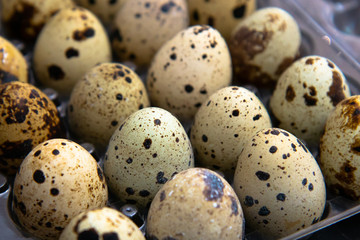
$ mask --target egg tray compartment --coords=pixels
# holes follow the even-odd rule
[[[352,95],[360,94],[360,52],[356,55],[355,49],[360,49],[360,27],[357,13],[360,8],[360,3],[356,0],[294,0],[290,1],[278,0],[258,0],[258,7],[274,6],[283,8],[289,12],[296,20],[299,24],[302,36],[302,40],[300,52],[300,56],[317,55],[327,57],[337,64],[344,73],[350,85]],[[281,239],[307,239],[311,238],[311,234],[356,214],[360,212],[360,202],[350,200],[345,197],[332,195],[332,193],[327,192],[326,208],[320,222]],[[11,195],[10,186],[11,179],[7,180],[4,176],[0,174],[0,219],[1,239],[28,239],[14,223],[15,219],[11,212],[10,199]],[[114,198],[110,198],[108,205],[119,210],[132,219],[140,228],[144,233],[146,225],[146,214],[142,211],[138,211],[135,206],[122,203],[118,201]],[[45,93],[57,104],[61,117],[65,119],[66,105],[66,101],[60,101],[56,93],[51,89],[44,89]],[[267,107],[270,97],[270,92],[256,89],[255,87],[248,86],[251,90],[255,91],[262,101]],[[245,239],[250,240],[263,240],[268,239],[257,231],[250,232],[246,231]],[[83,146],[99,161],[100,166],[103,160],[98,157],[94,147],[90,144],[84,143]],[[310,147],[315,157],[317,154],[317,147]],[[29,61],[31,58],[31,53],[25,56]],[[144,72],[139,74],[143,77],[145,76]],[[25,47],[19,42],[20,48]],[[34,83],[33,77],[31,75],[32,83]]]

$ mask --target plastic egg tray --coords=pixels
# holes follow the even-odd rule
[[[294,0],[290,1],[278,0],[258,0],[258,7],[274,6],[283,8],[289,12],[297,21],[300,27],[302,35],[301,56],[312,55],[318,55],[326,57],[335,62],[342,70],[346,76],[351,88],[352,95],[360,94],[360,15],[358,14],[360,10],[360,2],[356,0]],[[360,212],[360,202],[350,200],[342,196],[336,196],[328,192],[325,211],[321,220],[317,223],[305,229],[283,238],[284,239],[290,239],[309,238],[313,233],[354,215]],[[11,191],[9,183],[5,177],[0,174],[0,219],[1,239],[28,239],[15,224],[10,210],[11,208],[9,199],[11,196]],[[125,205],[115,200],[110,200],[109,205],[123,212],[129,217],[144,231],[146,226],[144,214],[140,212],[132,205]],[[66,102],[58,100],[56,92],[49,89],[44,90],[55,102],[61,114],[65,119],[65,114]],[[258,231],[253,232],[246,232],[245,238],[249,240],[259,240],[266,239],[266,236],[262,236]],[[94,147],[90,144],[82,144],[101,164],[102,156],[98,157]],[[270,96],[260,92],[260,96],[266,106]],[[317,156],[316,148],[312,149],[314,156]],[[31,58],[31,54],[27,57]]]

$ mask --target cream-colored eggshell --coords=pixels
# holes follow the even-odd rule
[[[93,12],[105,25],[109,25],[113,20],[116,14],[122,6],[126,0],[97,0],[93,1],[89,0],[75,0],[75,1],[78,5],[86,8]]]
[[[229,46],[232,57],[234,72],[234,79],[242,84],[248,82],[254,83],[262,86],[263,84],[272,85],[276,82],[280,75],[293,61],[298,54],[301,40],[300,30],[294,18],[287,12],[282,9],[273,7],[268,7],[257,10],[238,24],[235,28],[232,34],[229,42]]]
[[[72,88],[83,76],[89,69],[99,63],[111,61],[111,53],[109,39],[103,27],[94,14],[83,8],[77,7],[65,9],[60,11],[45,25],[38,38],[34,50],[34,70],[39,82],[46,86],[53,88],[63,95],[70,95]]]
[[[139,228],[130,219],[120,212],[111,208],[105,207],[99,209],[91,210],[80,214],[73,218],[61,234],[59,240],[67,240],[90,239],[101,239],[138,240],[146,240]]]
[[[265,233],[268,237],[277,238],[285,236],[307,227],[319,221],[322,215],[325,206],[326,196],[324,179],[316,160],[302,142],[290,133],[284,130],[276,128],[269,128],[259,132],[248,142],[239,156],[234,178],[234,188],[242,205],[247,226]]]
[[[262,129],[271,127],[271,121],[266,109],[262,103],[254,93],[242,87],[237,87],[231,86],[219,90],[210,96],[195,115],[194,122],[191,129],[191,142],[193,146],[196,160],[197,163],[204,167],[228,173],[232,175],[235,169],[238,157],[247,141],[249,141],[254,134]]]
[[[256,10],[256,0],[228,0],[224,1],[220,0],[213,0],[209,1],[199,0],[188,0],[189,9],[190,15],[190,21],[191,25],[202,24],[207,24],[213,27],[219,31],[226,40],[229,39],[233,30],[241,20],[245,18]]]
[[[1,0],[1,17],[8,34],[13,35],[24,40],[35,40],[39,33],[43,27],[56,12],[62,9],[74,7],[75,5],[72,0]]]
[[[145,207],[153,198],[162,185],[176,173],[194,166],[194,160],[192,148],[189,140],[184,129],[180,123],[175,117],[165,110],[158,108],[151,107],[142,109],[130,115],[114,133],[110,140],[105,157],[104,170],[111,191],[122,200],[131,203],[135,203],[140,207]]]
[[[116,15],[114,23],[115,28],[114,37],[112,43],[113,48],[120,60],[128,60],[132,61],[138,65],[145,66],[149,65],[154,55],[161,46],[179,32],[187,27],[189,23],[188,10],[186,0],[174,0],[170,1],[166,0],[133,0],[129,1],[126,1]]]
[[[58,111],[54,103],[39,89],[28,83],[23,83],[19,81],[5,83],[0,85],[0,111],[1,115],[0,120],[0,171],[8,175],[14,174],[27,154],[36,146],[42,142],[52,138],[62,137],[65,135],[59,115]]]
[[[180,32],[173,38],[163,45],[154,58],[148,72],[147,81],[147,86],[151,101],[153,105],[163,108],[169,111],[182,121],[191,120],[198,109],[207,98],[216,91],[230,84],[232,76],[231,60],[229,51],[225,41],[217,30],[206,25],[189,27],[185,30]]]
[[[334,190],[336,193],[341,194],[356,200],[360,200],[360,160],[360,107],[360,95],[355,95],[340,102],[330,114],[327,119],[324,133],[321,139],[320,146],[320,158],[319,163],[325,178],[326,183],[329,189]]]
[[[274,115],[279,121],[279,127],[291,132],[298,137],[306,141],[306,143],[313,145],[319,143],[321,134],[322,134],[326,120],[331,111],[335,108],[336,104],[345,98],[350,96],[350,91],[346,81],[345,77],[339,68],[331,61],[323,57],[317,56],[308,56],[300,59],[293,63],[281,76],[270,100],[270,108]]]
[[[59,237],[61,232],[70,221],[75,216],[86,210],[105,206],[108,198],[107,186],[102,171],[93,157],[82,147],[76,143],[66,139],[53,139],[42,143],[35,147],[24,160],[15,178],[14,187],[13,209],[21,226],[33,236],[43,239],[54,239]]]
[[[21,52],[10,42],[6,39],[0,36],[0,57],[1,61],[0,62],[0,83],[4,83],[12,81],[28,82],[28,67],[25,59]]]
[[[112,134],[129,115],[138,110],[150,106],[148,96],[144,85],[142,81],[136,73],[125,65],[113,63],[104,63],[94,67],[86,73],[84,77],[76,84],[71,94],[68,106],[68,118],[71,131],[79,138],[85,141],[90,142],[101,148],[106,148]]]
[[[210,170],[201,168],[193,168],[181,172],[163,186],[156,195],[150,207],[147,220],[147,235],[153,239],[205,239],[209,240],[216,239],[243,239],[245,223],[241,206],[235,192],[226,180],[216,173]]]

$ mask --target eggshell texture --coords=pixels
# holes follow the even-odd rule
[[[311,145],[318,144],[327,118],[330,113],[340,101],[350,96],[349,87],[343,74],[339,68],[334,63],[327,59],[319,56],[308,56],[300,59],[295,62],[282,74],[277,84],[270,101],[270,108],[274,115],[279,120],[279,127],[291,132]]]
[[[123,214],[117,210],[106,207],[102,208],[93,210],[81,213],[72,219],[61,234],[59,240],[68,240],[91,239],[118,240],[116,239],[127,240],[146,240],[142,233],[136,225],[128,218]]]
[[[232,72],[230,54],[225,41],[217,30],[205,25],[203,26],[193,26],[179,33],[173,38],[163,45],[154,58],[148,72],[147,83],[148,91],[152,104],[165,109],[169,111],[182,121],[191,120],[200,106],[209,96],[219,89],[229,85],[232,77]]]
[[[348,98],[342,101],[336,106],[335,110],[331,112],[327,119],[325,127],[325,131],[321,139],[320,146],[320,158],[319,163],[327,184],[328,188],[335,191],[336,193],[341,194],[356,200],[360,200],[360,164],[359,166],[360,155],[360,96],[356,95]]]
[[[164,43],[170,39],[180,31],[188,27],[189,21],[186,0],[132,0],[130,1],[126,1],[118,12],[115,18],[114,25],[115,29],[112,44],[115,53],[116,53],[120,60],[128,60],[132,61],[138,65],[148,66],[157,51]]]
[[[89,11],[83,8],[77,7],[60,11],[48,22],[39,35],[34,50],[34,67],[35,73],[39,81],[44,85],[52,88],[56,90],[61,94],[66,95],[70,95],[72,88],[83,76],[90,68],[99,63],[111,61],[111,53],[109,40],[103,27],[98,19]]]
[[[0,65],[0,83],[4,83],[12,81],[28,82],[28,77],[27,64],[24,57],[18,49],[10,42],[4,38],[0,36],[0,60],[1,58]]]
[[[184,129],[175,117],[165,110],[151,107],[140,110],[130,115],[114,133],[110,140],[105,157],[104,167],[104,171],[107,178],[110,190],[121,200],[131,203],[135,203],[140,207],[145,207],[153,198],[162,185],[168,181],[172,176],[181,171],[190,168],[194,166],[193,153],[191,145]]]
[[[126,0],[75,0],[76,3],[80,6],[84,7],[88,9],[96,15],[105,25],[109,25],[113,20],[116,14],[122,6]]]
[[[105,206],[108,198],[107,187],[102,171],[93,157],[82,147],[76,143],[65,139],[53,139],[40,144],[34,148],[24,160],[16,176],[13,189],[14,193],[13,204],[14,212],[23,228],[35,237],[42,239],[57,239],[62,231],[72,218],[86,210]]]
[[[302,142],[293,135],[284,130],[276,128],[269,128],[259,132],[245,145],[244,149],[238,158],[238,162],[234,178],[234,188],[242,205],[246,222],[248,227],[264,232],[268,236],[274,238],[285,236],[307,227],[319,221],[324,209],[326,200],[326,196],[324,179],[316,160]]]
[[[19,38],[23,40],[27,40],[34,41],[43,27],[56,12],[62,9],[67,8],[73,7],[75,5],[72,0],[1,0],[1,18],[4,23],[5,30],[7,30],[7,35]]]
[[[299,27],[293,17],[288,13],[280,8],[268,7],[256,11],[238,24],[235,28],[232,34],[229,42],[229,46],[232,57],[234,72],[234,80],[241,84],[248,82],[256,84],[260,86],[267,85],[274,85],[282,72],[293,62],[295,57],[298,55],[301,39]]]
[[[190,21],[191,25],[202,24],[207,24],[218,30],[227,41],[229,39],[233,30],[237,25],[240,21],[255,11],[256,7],[256,0],[229,0],[225,1],[217,0],[208,1],[200,0],[188,0],[189,9],[190,15]]]
[[[150,106],[148,96],[144,84],[137,74],[129,68],[121,64],[109,63],[104,63],[92,68],[76,85],[73,90],[69,101],[68,114],[68,118],[71,131],[79,138],[87,142],[91,142],[100,148],[106,147],[112,134],[126,118],[132,113],[140,109]]]
[[[0,171],[8,175],[14,174],[27,154],[36,146],[42,142],[52,138],[62,137],[65,135],[59,115],[55,105],[42,91],[30,84],[16,81],[7,83],[0,85],[0,111],[1,115],[0,120]]]
[[[253,135],[258,131],[272,126],[269,116],[265,107],[255,94],[245,88],[239,87],[226,87],[213,94],[199,110],[196,114],[191,130],[191,140],[194,150],[196,161],[200,165],[210,169],[219,170],[225,173],[233,174],[236,166],[238,156],[242,150],[246,142],[250,140]]]
[[[211,170],[199,168],[193,168],[181,172],[163,186],[156,195],[150,207],[147,220],[147,236],[151,239],[215,239],[243,239],[245,226],[242,209],[238,199],[234,191],[228,183],[219,175]]]

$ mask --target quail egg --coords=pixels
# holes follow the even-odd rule
[[[161,48],[156,54],[148,71],[147,82],[147,86],[151,103],[155,106],[163,108],[169,111],[183,122],[191,120],[204,101],[212,94],[216,91],[230,84],[232,76],[231,60],[229,51],[225,41],[217,30],[206,25],[200,26],[196,25],[188,28],[180,32],[165,44]]]
[[[191,25],[202,24],[207,24],[218,30],[225,39],[229,40],[232,31],[241,20],[245,18],[256,10],[256,0],[229,0],[225,1],[217,0],[208,1],[200,0],[188,0],[189,9],[190,15],[190,21]]]
[[[180,31],[188,27],[189,20],[188,15],[188,10],[186,0],[131,0],[125,2],[121,8],[117,13],[114,23],[114,36],[112,41],[112,45],[115,53],[121,61],[129,60],[140,66],[148,66],[157,50],[167,41]]]
[[[274,7],[268,7],[257,10],[247,17],[236,26],[231,35],[229,42],[229,46],[232,58],[234,73],[234,81],[239,84],[252,83],[262,87],[267,86],[273,86],[276,82],[280,75],[294,60],[298,56],[301,39],[300,31],[296,21],[290,14],[282,9]]]
[[[181,172],[176,175],[162,187],[156,195],[149,209],[147,220],[147,236],[151,239],[205,239],[209,240],[228,239],[244,239],[244,219],[242,209],[238,199],[230,184],[218,174],[210,170],[201,168],[192,168]]]
[[[21,52],[10,42],[6,39],[0,36],[0,57],[1,61],[0,62],[0,83],[4,83],[12,81],[28,82],[28,75],[27,64],[25,59]]]
[[[35,75],[41,84],[56,90],[62,95],[68,96],[76,82],[80,80],[89,69],[99,63],[111,61],[111,53],[109,40],[104,28],[94,14],[84,8],[76,7],[61,10],[45,25],[38,38],[35,45],[33,58]]]
[[[318,56],[306,56],[296,61],[283,73],[278,81],[275,89],[270,100],[270,109],[278,121],[279,127],[289,131],[305,141],[308,145],[314,145],[318,144],[327,118],[330,113],[340,101],[350,96],[350,89],[342,72],[331,60]]]
[[[33,236],[42,239],[57,239],[60,235],[62,231],[72,218],[84,211],[105,206],[108,198],[107,186],[101,169],[94,158],[82,147],[76,143],[69,140],[59,138],[46,141],[40,144],[33,149],[24,160],[21,165],[14,181],[12,207],[21,227]]]
[[[108,143],[110,138],[113,133],[125,119],[132,113],[140,109],[150,106],[148,96],[144,85],[142,81],[134,71],[124,65],[115,63],[104,63],[94,67],[88,71],[85,75],[75,86],[72,92],[68,105],[68,118],[71,131],[79,138],[84,141],[93,143],[100,149],[104,149]]]
[[[63,126],[57,109],[53,102],[39,89],[28,83],[23,83],[18,81],[0,84],[0,110],[1,114],[0,121],[0,171],[8,175],[14,174],[27,154],[36,146],[42,142],[52,138],[64,137],[65,135]]]
[[[234,188],[242,205],[247,226],[251,229],[255,229],[266,234],[270,238],[277,238],[285,236],[307,227],[319,221],[324,211],[326,199],[326,195],[324,179],[319,167],[314,157],[301,141],[290,133],[284,130],[276,128],[268,128],[260,131],[247,143],[239,156],[234,178]]]
[[[231,86],[219,90],[213,94],[207,99],[206,103],[202,105],[196,114],[194,120],[191,130],[191,141],[194,151],[197,164],[215,170],[219,170],[228,175],[233,175],[237,162],[237,158],[246,142],[258,131],[272,126],[269,116],[265,107],[255,94],[248,90],[242,87],[237,87]]]
[[[75,5],[72,0],[1,0],[1,18],[3,22],[4,27],[8,35],[25,40],[34,41],[43,27],[49,19],[59,11],[59,10],[67,8],[74,7]]]
[[[328,188],[339,194],[344,195],[354,200],[360,200],[360,174],[359,170],[360,150],[360,96],[356,95],[341,101],[329,115],[326,122],[324,134],[322,136],[320,144],[320,154],[319,163],[327,184]]]
[[[146,240],[139,228],[128,218],[120,212],[112,208],[104,207],[105,208],[96,209],[81,213],[72,219],[61,234],[59,240],[69,240],[92,239],[117,240]]]
[[[161,186],[177,173],[194,166],[194,160],[192,148],[186,132],[178,120],[171,114],[167,111],[159,108],[150,107],[138,111],[130,115],[113,134],[110,140],[105,157],[104,166],[104,170],[110,190],[121,200],[132,204],[136,204],[141,208],[146,207],[151,201]]]

